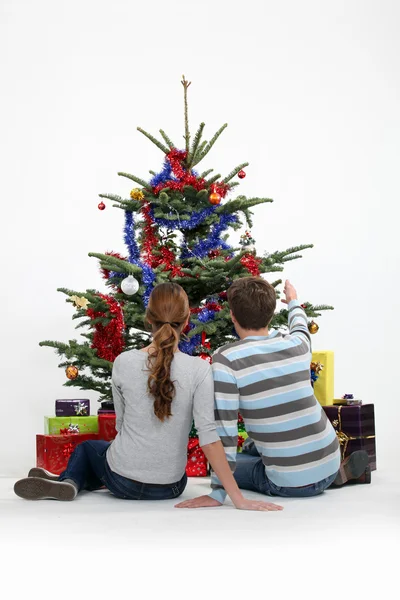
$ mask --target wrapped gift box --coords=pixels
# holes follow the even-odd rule
[[[186,475],[189,477],[204,477],[208,475],[208,463],[203,451],[200,447],[198,438],[189,438],[187,454],[188,454],[188,457],[186,469]]]
[[[99,439],[101,440],[110,441],[114,440],[117,434],[116,428],[116,417],[115,413],[102,413],[98,415],[98,425]]]
[[[376,470],[376,449],[375,430],[374,407],[373,403],[363,405],[339,406],[327,406],[323,407],[324,410],[335,429],[340,443],[342,458],[345,458],[353,452],[357,450],[363,450],[367,452],[369,457],[369,462],[371,470]]]
[[[44,422],[44,433],[50,435],[57,435],[65,433],[73,427],[76,433],[84,434],[89,433],[98,433],[99,429],[97,416],[77,417],[79,416],[72,416],[68,417],[45,417]]]
[[[67,435],[36,435],[36,446],[37,466],[45,469],[55,474],[61,474],[65,469],[68,463],[69,458],[77,445],[85,441],[99,439],[97,434],[71,434]]]
[[[55,402],[55,412],[57,417],[80,416],[90,416],[90,399],[57,399]]]
[[[334,355],[333,351],[317,351],[312,353],[312,361],[316,363],[320,363],[323,367],[319,373],[318,378],[313,385],[314,389],[314,393],[317,399],[322,406],[326,406],[333,405],[334,393]]]

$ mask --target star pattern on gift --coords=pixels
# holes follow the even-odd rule
[[[86,405],[80,402],[75,407],[75,412],[77,416],[86,416],[87,414],[87,409]]]

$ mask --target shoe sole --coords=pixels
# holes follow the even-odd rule
[[[53,474],[42,468],[33,468],[29,471],[28,476],[29,478],[34,477],[46,479],[52,481],[58,481],[58,476]]]
[[[357,451],[352,453],[348,459],[341,465],[337,479],[335,481],[336,485],[343,485],[349,481],[356,480],[364,474],[368,466],[369,457],[367,453],[363,451]]]
[[[352,453],[347,464],[345,466],[345,471],[348,479],[357,479],[363,475],[368,465],[369,460],[367,452],[362,451],[357,451]]]
[[[14,490],[15,494],[20,497],[27,500],[32,500],[53,499],[61,501],[71,501],[75,499],[76,495],[76,491],[73,485],[63,482],[53,482],[46,479],[33,477],[29,478],[25,478],[15,483]]]

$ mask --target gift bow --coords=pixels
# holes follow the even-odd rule
[[[334,426],[341,450],[341,454],[342,460],[344,460],[349,442],[354,440],[367,439],[374,439],[376,435],[362,436],[350,436],[345,433],[342,429],[342,425],[341,412],[343,406],[338,406],[338,418],[331,422],[333,426]],[[338,429],[335,428],[338,427]]]
[[[63,454],[65,457],[69,457],[72,453],[74,450],[74,445],[71,443],[69,443],[64,445]]]

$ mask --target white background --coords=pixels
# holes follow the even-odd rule
[[[313,242],[316,246],[286,270],[304,300],[332,303],[336,310],[319,319],[320,331],[314,338],[314,348],[335,350],[335,395],[351,392],[376,406],[378,465],[382,470],[395,464],[400,400],[397,381],[399,352],[398,285],[399,117],[400,5],[394,1],[279,2],[249,0],[245,2],[171,0],[167,2],[102,1],[0,0],[1,109],[1,401],[0,474],[21,476],[35,462],[35,434],[43,431],[43,415],[53,413],[55,397],[83,397],[81,392],[62,389],[65,378],[52,351],[38,346],[40,339],[68,340],[73,337],[72,310],[55,288],[63,286],[81,291],[102,285],[95,259],[87,258],[88,251],[124,250],[122,238],[123,213],[109,205],[103,213],[97,209],[99,191],[128,195],[131,185],[115,174],[121,169],[145,177],[149,169],[160,169],[163,155],[135,130],[138,124],[155,134],[161,126],[179,145],[183,131],[181,73],[193,81],[190,91],[191,132],[204,119],[209,137],[225,121],[230,125],[206,161],[224,175],[243,160],[251,163],[239,191],[249,196],[262,195],[274,198],[274,204],[257,208],[253,232],[259,251],[283,249],[295,244]]]

